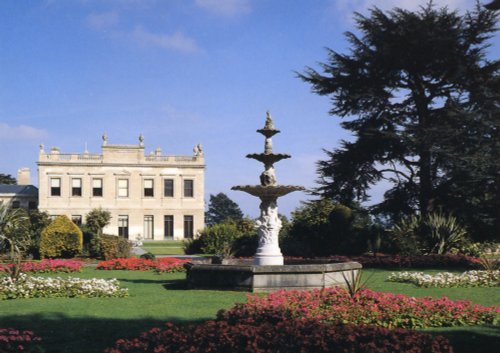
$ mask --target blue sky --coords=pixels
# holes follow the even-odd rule
[[[315,161],[324,158],[323,148],[334,149],[341,138],[350,138],[339,126],[339,120],[328,115],[329,99],[312,94],[309,86],[295,77],[307,66],[318,68],[318,63],[326,60],[325,46],[344,53],[348,47],[342,33],[353,29],[352,11],[364,13],[374,4],[386,10],[396,6],[414,10],[426,1],[408,0],[208,0],[74,0],[28,1],[5,0],[0,2],[0,148],[3,152],[0,158],[0,173],[16,174],[19,167],[31,167],[32,182],[36,184],[36,162],[39,144],[59,147],[62,153],[82,153],[87,145],[89,152],[100,153],[102,132],[107,132],[110,143],[125,144],[138,143],[138,135],[143,132],[147,153],[160,146],[166,155],[190,155],[195,144],[203,144],[206,158],[206,195],[223,192],[238,203],[246,215],[257,216],[259,202],[247,194],[229,190],[232,185],[257,184],[262,164],[244,157],[247,153],[262,152],[264,139],[254,131],[263,126],[266,110],[270,111],[281,133],[273,138],[275,152],[288,153],[293,157],[276,164],[278,181],[283,184],[298,184],[309,188],[315,185]],[[280,212],[287,214],[309,197],[303,193],[294,193],[279,200]],[[437,0],[436,4],[462,11],[473,7],[473,0]],[[498,57],[499,45],[497,36],[488,55]],[[373,190],[373,197],[378,198],[383,190],[379,187]]]

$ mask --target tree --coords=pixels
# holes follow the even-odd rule
[[[8,184],[13,185],[17,184],[17,183],[16,179],[9,174],[4,174],[0,173],[0,184]]]
[[[499,61],[490,61],[484,58],[488,40],[495,31],[496,14],[477,5],[474,11],[466,13],[463,17],[445,8],[437,9],[430,3],[415,13],[397,8],[386,13],[376,8],[372,9],[369,17],[354,14],[361,37],[349,32],[345,34],[351,45],[350,52],[346,55],[328,49],[328,62],[321,64],[324,75],[309,67],[298,77],[311,84],[314,93],[330,96],[333,105],[330,114],[346,119],[340,124],[354,135],[355,141],[342,141],[341,147],[333,151],[325,151],[329,159],[318,162],[320,185],[315,192],[347,205],[367,200],[369,187],[383,180],[391,185],[382,202],[374,210],[396,217],[417,211],[423,216],[443,206],[454,206],[450,201],[459,188],[468,199],[474,196],[484,199],[486,194],[492,199],[498,199],[498,164],[492,153],[498,151]],[[471,183],[483,185],[480,190],[471,188]]]
[[[286,255],[315,257],[336,254],[359,254],[366,250],[370,227],[373,224],[362,208],[352,209],[346,206],[336,203],[329,199],[324,199],[303,202],[301,206],[292,212],[292,221],[287,232],[281,237],[283,251]]]
[[[10,205],[0,201],[0,252],[8,252],[11,263],[9,268],[11,277],[16,279],[20,270],[20,266],[24,253],[30,244],[29,223],[29,219],[25,210],[18,208],[14,209],[9,207]]]
[[[92,210],[86,215],[86,224],[90,230],[96,234],[99,238],[102,234],[102,229],[105,227],[109,224],[112,217],[110,212],[103,209],[99,207]]]
[[[212,225],[216,224],[221,223],[228,220],[239,221],[243,219],[243,214],[237,203],[231,200],[226,194],[222,193],[218,193],[217,195],[210,195],[208,210],[205,215],[205,221],[208,225]]]
[[[29,221],[30,225],[30,245],[28,251],[30,253],[36,258],[40,257],[39,251],[41,234],[43,230],[51,223],[50,215],[46,212],[42,212],[36,209],[28,212]]]

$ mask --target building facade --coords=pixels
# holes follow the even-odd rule
[[[29,168],[22,168],[18,170],[17,185],[7,184],[0,184],[0,202],[8,204],[13,208],[23,208],[29,210],[36,210],[38,203],[38,189],[34,186],[30,184],[30,172]]]
[[[140,136],[138,145],[120,145],[108,144],[107,136],[103,135],[102,154],[64,154],[54,147],[47,153],[41,145],[38,163],[39,183],[39,210],[48,212],[51,216],[66,215],[76,223],[85,223],[85,217],[91,210],[99,207],[110,212],[112,217],[110,224],[104,229],[104,233],[123,236],[131,240],[142,239],[156,240],[193,238],[204,226],[204,181],[205,163],[201,145],[195,146],[192,156],[172,156],[162,155],[160,147],[147,156],[144,152],[144,137]]]

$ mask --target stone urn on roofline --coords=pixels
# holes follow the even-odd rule
[[[273,153],[272,136],[280,132],[274,125],[270,113],[267,111],[265,124],[264,128],[256,131],[265,136],[264,153],[254,154],[249,154],[245,157],[261,161],[264,165],[264,171],[260,176],[260,185],[244,185],[232,187],[232,190],[238,190],[243,191],[260,198],[260,216],[256,223],[258,231],[258,247],[254,259],[254,265],[284,265],[284,260],[279,245],[278,236],[282,225],[278,215],[277,199],[292,192],[304,190],[303,186],[287,185],[278,185],[275,172],[274,163],[292,156],[285,154]]]

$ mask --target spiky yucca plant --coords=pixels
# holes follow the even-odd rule
[[[431,253],[444,254],[450,251],[455,246],[463,242],[467,235],[466,230],[460,225],[455,217],[451,215],[446,215],[440,212],[429,214],[427,218],[424,221],[424,225],[428,232],[429,237],[430,235],[431,244],[434,243],[430,251]]]
[[[10,207],[11,204],[0,202],[0,252],[5,252],[9,254],[9,258],[12,266],[8,267],[9,275],[14,279],[18,278],[20,271],[20,265],[24,252],[28,247],[30,243],[29,226],[29,218],[26,212],[22,209],[15,209]]]

